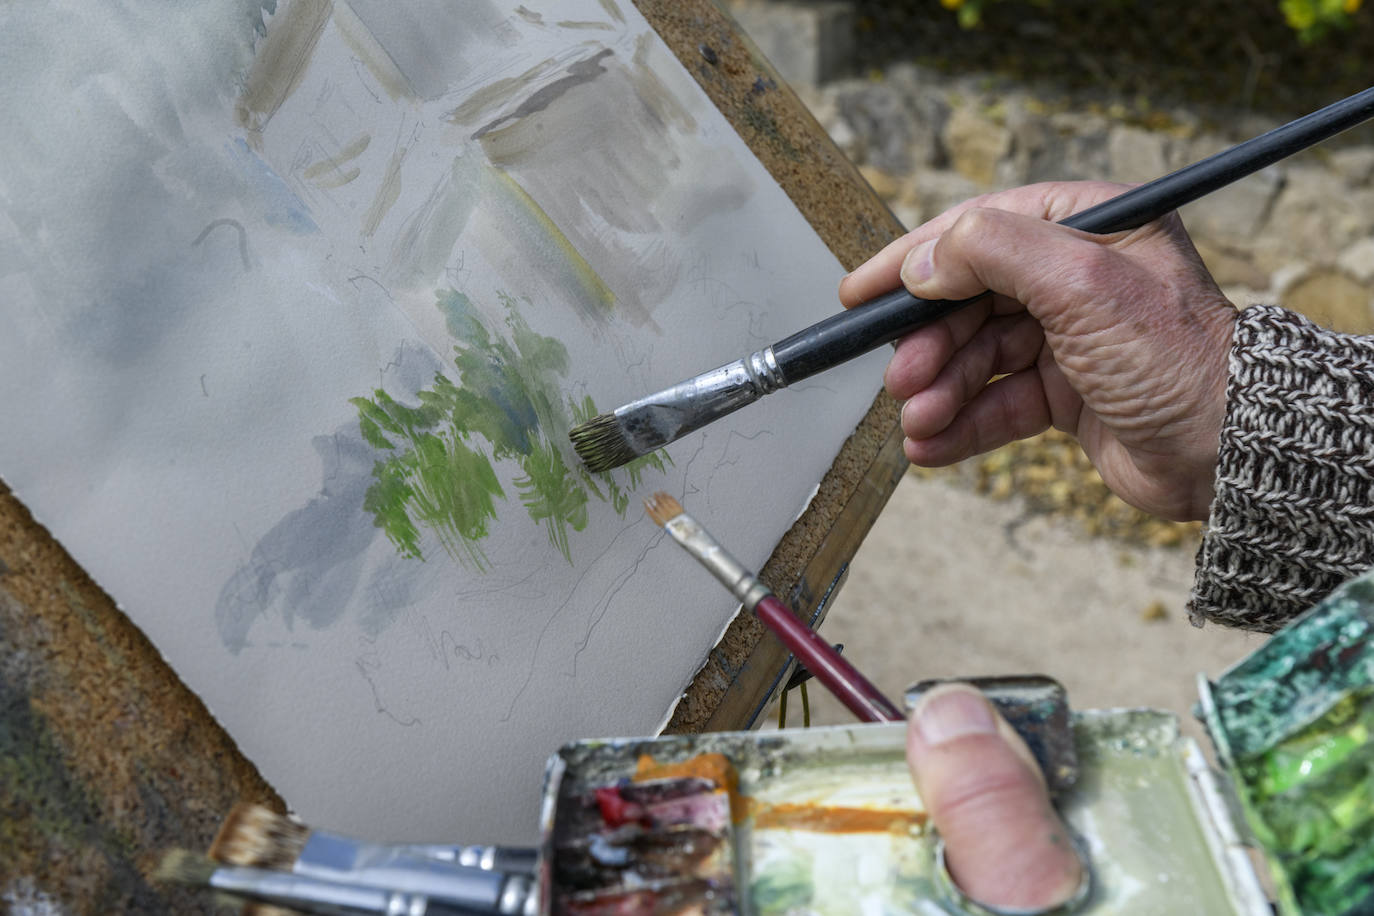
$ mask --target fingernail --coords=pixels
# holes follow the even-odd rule
[[[904,258],[900,274],[903,284],[908,287],[917,286],[930,279],[934,272],[933,257],[933,250],[937,240],[933,239],[922,243],[911,250]]]
[[[981,693],[970,687],[956,685],[937,687],[921,699],[915,713],[916,725],[921,738],[927,746],[936,746],[967,735],[996,733],[997,726],[991,706]]]

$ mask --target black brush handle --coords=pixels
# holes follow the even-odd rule
[[[1374,87],[1126,192],[1062,220],[1060,224],[1098,235],[1139,227],[1205,195],[1374,117]],[[774,344],[772,350],[781,374],[789,385],[890,342],[987,295],[983,294],[961,300],[925,300],[900,288],[825,319]]]

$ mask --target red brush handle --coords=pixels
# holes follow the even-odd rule
[[[814,677],[833,693],[844,705],[860,719],[867,722],[903,721],[905,717],[871,682],[816,633],[802,622],[774,596],[770,594],[760,600],[755,609],[756,614],[782,641]]]

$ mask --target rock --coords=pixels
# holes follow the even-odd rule
[[[1242,246],[1248,245],[1264,227],[1277,197],[1284,184],[1284,171],[1276,165],[1218,190],[1183,208],[1180,213],[1190,232],[1196,237]]]
[[[956,204],[982,193],[986,190],[953,170],[923,171],[914,174],[903,197],[904,202],[910,207],[919,207],[925,220],[931,218]]]
[[[1110,125],[1106,119],[1092,114],[1065,112],[1059,112],[1048,116],[1048,129],[1057,138],[1051,149],[1057,156],[1057,161],[1045,161],[1047,168],[1040,180],[1103,180],[1110,172],[1110,160],[1107,149],[1107,136]]]
[[[844,2],[761,2],[757,0],[732,0],[729,10],[748,36],[789,83],[814,86],[840,77],[851,71],[855,57],[855,18],[852,4]]]
[[[1333,262],[1338,252],[1357,239],[1374,234],[1374,190],[1352,189],[1332,171],[1313,165],[1290,168],[1285,186],[1274,203],[1269,221],[1273,234],[1286,244],[1291,257],[1327,263]]]
[[[1169,171],[1169,138],[1163,134],[1128,125],[1115,125],[1108,133],[1107,148],[1110,165],[1109,177],[1113,180],[1131,183],[1144,182],[1163,175]]]
[[[857,163],[871,165],[892,174],[905,174],[916,164],[913,152],[919,131],[902,95],[890,86],[854,81],[850,81],[842,87],[836,99],[836,105],[841,119],[859,139],[853,146]]]
[[[1374,175],[1374,148],[1362,146],[1337,150],[1330,155],[1331,168],[1351,186],[1361,186],[1369,184]]]
[[[1261,270],[1245,256],[1221,247],[1202,239],[1195,239],[1194,243],[1209,271],[1219,286],[1239,286],[1251,290],[1266,290],[1269,285],[1269,278],[1267,273]]]
[[[861,165],[858,170],[864,179],[881,199],[889,202],[895,199],[898,195],[900,184],[897,178],[886,172],[873,166]]]
[[[1337,267],[1358,282],[1367,285],[1374,285],[1374,238],[1367,237],[1358,240],[1344,250],[1336,260]]]
[[[1005,187],[1054,179],[1063,177],[1064,141],[1043,111],[1036,112],[1021,98],[1012,98],[1006,102],[1006,125],[1012,136],[1012,153],[999,167],[999,183]]]
[[[939,214],[935,212],[927,212],[916,200],[908,199],[902,199],[892,204],[890,208],[893,215],[902,226],[907,230],[913,229],[920,225],[930,218]]]
[[[952,111],[943,131],[944,146],[948,153],[951,166],[960,174],[985,188],[994,185],[997,180],[999,163],[1011,152],[1012,134],[1007,128],[969,106],[962,106]]]
[[[1264,291],[1244,286],[1221,286],[1221,291],[1224,297],[1238,308],[1243,309],[1252,305],[1272,302],[1276,300]]]
[[[1284,307],[1300,312],[1323,326],[1342,332],[1367,334],[1374,330],[1374,314],[1371,310],[1371,290],[1337,270],[1317,269],[1309,272],[1290,286],[1283,294],[1280,301]]]

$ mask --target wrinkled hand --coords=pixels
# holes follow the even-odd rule
[[[990,289],[994,294],[902,339],[886,370],[885,387],[904,402],[901,418],[907,458],[917,465],[942,466],[1040,432],[1051,425],[1075,436],[1110,488],[1138,508],[1169,519],[1205,519],[1211,499],[1220,429],[1224,415],[1227,360],[1236,312],[1210,276],[1175,214],[1135,230],[1100,237],[1057,225],[1057,221],[1122,192],[1127,186],[1098,183],[1051,183],[994,193],[963,203],[894,242],[843,280],[839,297],[848,308],[902,284],[915,295],[931,299],[968,297]]]
[[[976,688],[964,683],[935,686],[919,700],[908,727],[907,758],[919,793],[945,843],[946,867],[961,891],[984,906],[1033,911],[1051,909],[1069,900],[1079,888],[1083,869],[1068,833],[1051,805],[1043,776],[1024,742]]]

